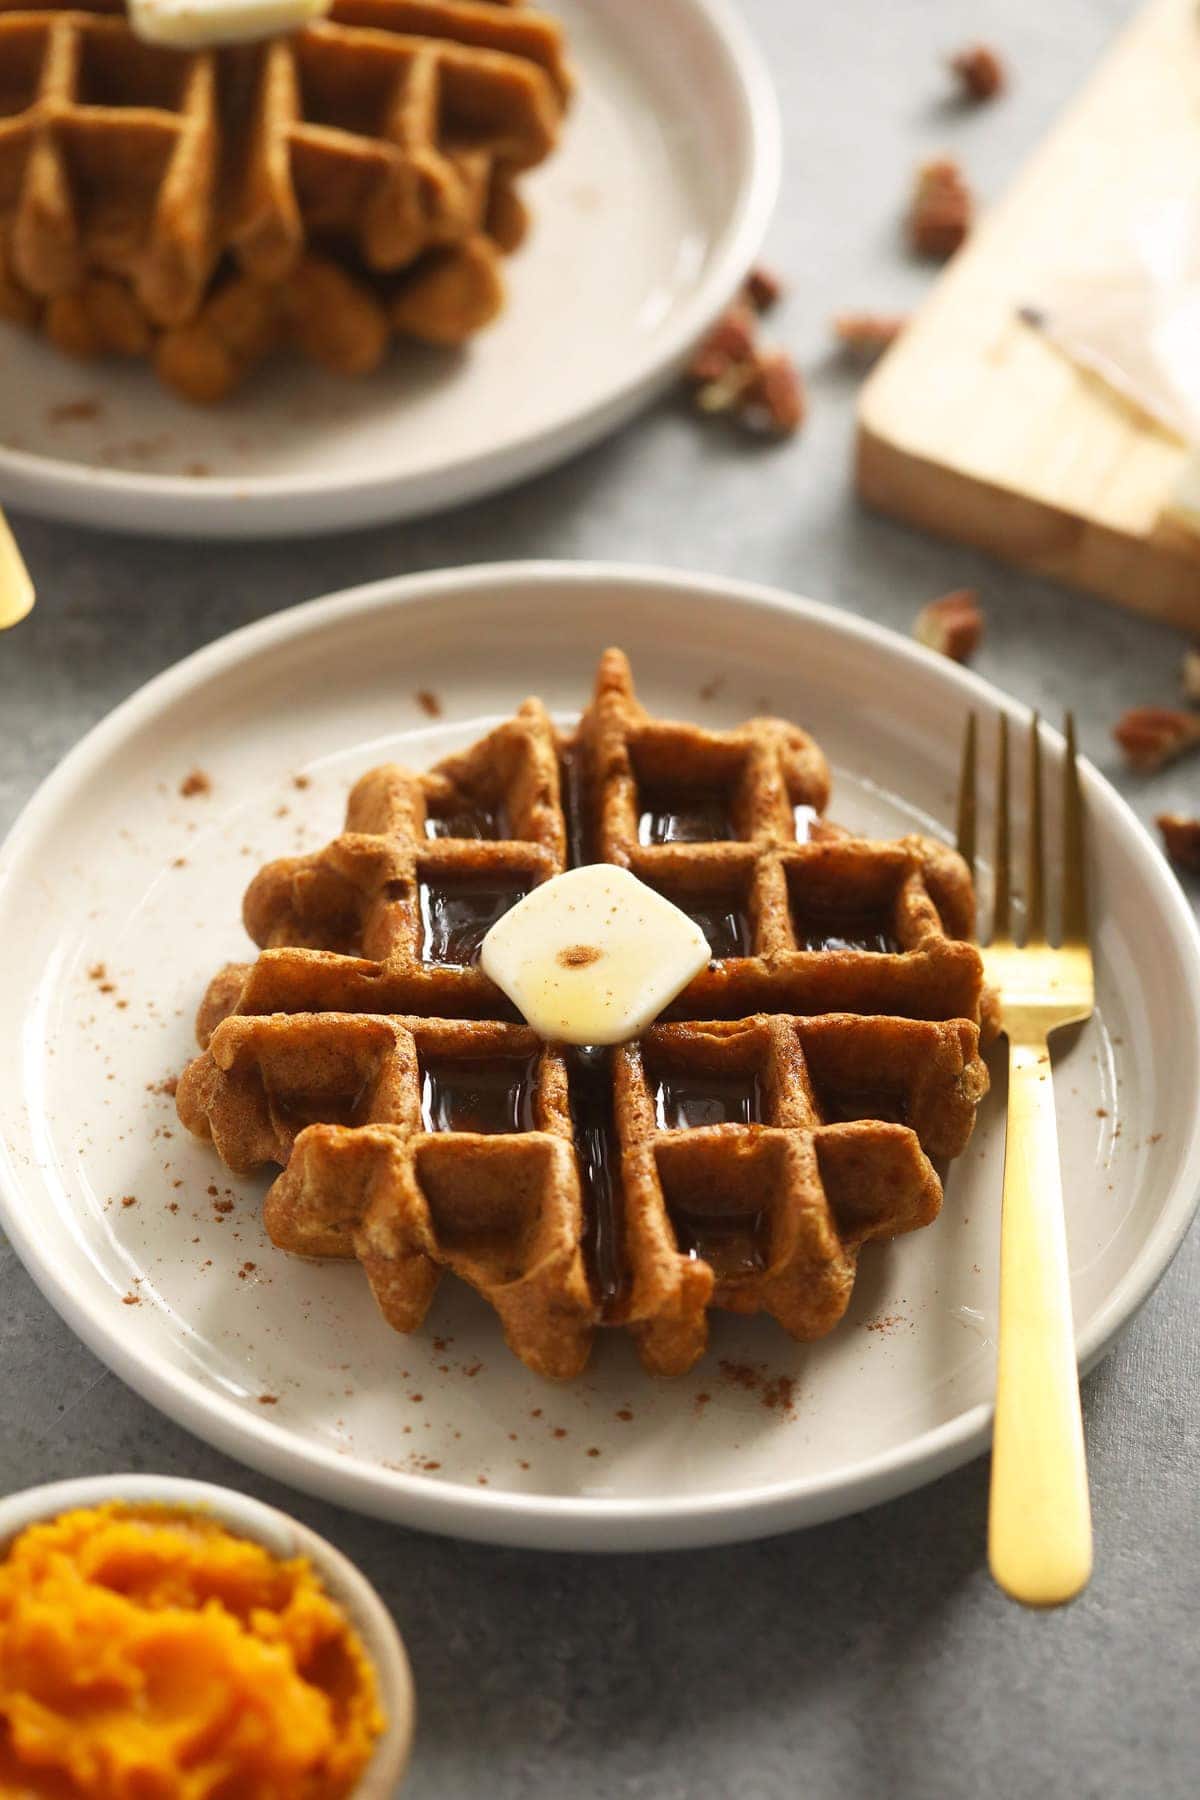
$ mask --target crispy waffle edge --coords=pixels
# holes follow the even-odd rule
[[[934,1162],[962,1152],[988,1081],[978,1044],[998,1023],[974,945],[971,878],[955,853],[924,837],[874,845],[822,820],[829,775],[817,745],[794,726],[763,719],[723,734],[651,719],[637,702],[625,657],[610,650],[577,732],[563,736],[535,701],[476,745],[419,776],[385,765],[355,784],[343,834],[323,851],[266,865],[249,887],[245,915],[260,956],[216,975],[196,1020],[202,1050],[178,1083],[178,1115],[237,1171],[278,1164],[264,1215],[274,1243],[297,1254],[357,1256],[387,1320],[403,1331],[420,1325],[445,1270],[475,1286],[496,1308],[512,1351],[540,1374],[567,1379],[580,1373],[599,1326],[625,1327],[651,1373],[681,1374],[705,1352],[710,1309],[769,1313],[797,1340],[824,1336],[846,1312],[862,1244],[929,1224],[942,1202]],[[571,798],[584,795],[589,847],[678,896],[717,890],[743,895],[749,954],[715,959],[644,1039],[610,1054],[611,1136],[622,1193],[613,1239],[619,1279],[601,1282],[594,1197],[575,1150],[578,1062],[535,1039],[473,966],[431,966],[422,960],[423,885],[430,880],[538,882],[561,869],[580,849]],[[505,1131],[430,1128],[428,1081],[481,1068],[508,1070],[530,1114]],[[730,809],[731,835],[719,843],[642,843],[638,794],[680,782],[719,787]],[[859,921],[865,897],[890,949],[804,949],[800,939],[843,913]],[[430,835],[479,816],[505,821],[501,841]],[[708,1122],[706,1087],[735,1112]],[[700,1093],[699,1120],[670,1114]]]

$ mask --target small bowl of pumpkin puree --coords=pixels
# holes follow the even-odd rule
[[[167,1477],[119,1475],[56,1483],[0,1500],[0,1794],[41,1800],[392,1800],[407,1761],[415,1716],[408,1660],[390,1614],[363,1575],[326,1540],[283,1513],[230,1489]]]

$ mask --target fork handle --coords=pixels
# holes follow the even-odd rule
[[[16,625],[29,613],[34,603],[34,590],[32,581],[3,512],[0,512],[0,631]]]
[[[989,1515],[989,1562],[994,1579],[1014,1599],[1031,1606],[1053,1606],[1073,1599],[1089,1581],[1092,1563],[1092,1531],[1072,1312],[1052,1071],[1045,1034],[1010,1032],[1008,1113],[1001,1228],[999,1349]]]

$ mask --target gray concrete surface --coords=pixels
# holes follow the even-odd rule
[[[1200,1784],[1200,1445],[1195,1394],[1200,1368],[1200,1236],[1193,1232],[1159,1290],[1085,1393],[1099,1549],[1089,1594],[1062,1616],[1022,1616],[992,1589],[983,1561],[985,1463],[875,1512],[782,1540],[712,1553],[604,1560],[493,1551],[406,1533],[323,1506],[245,1471],[162,1418],[96,1363],[39,1297],[11,1252],[0,1251],[0,1489],[116,1467],[169,1471],[241,1484],[316,1524],[358,1560],[391,1601],[414,1656],[422,1708],[411,1800],[616,1800],[842,1800],[865,1796],[1183,1800]],[[784,449],[749,448],[670,402],[553,476],[450,517],[311,544],[226,548],[111,539],[16,519],[42,598],[33,620],[0,644],[0,825],[5,825],[73,740],[148,676],[232,627],[321,592],[401,570],[519,555],[628,557],[760,578],[832,601],[904,630],[924,599],[966,581],[980,586],[990,616],[981,672],[1051,713],[1075,706],[1087,748],[1147,817],[1164,805],[1196,806],[1197,764],[1148,782],[1128,779],[1114,761],[1107,728],[1129,703],[1172,698],[1182,643],[1176,634],[861,514],[848,485],[855,381],[827,359],[826,317],[839,306],[907,306],[929,279],[898,247],[896,215],[911,164],[942,145],[960,152],[984,195],[995,195],[1076,87],[1128,8],[1114,0],[841,1],[832,6],[744,0],[776,68],[786,121],[787,176],[770,252],[793,286],[776,328],[810,371],[812,422]],[[1011,54],[1016,86],[1002,103],[967,116],[948,107],[938,58],[969,35],[990,38]]]

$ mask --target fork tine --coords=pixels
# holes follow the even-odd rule
[[[977,724],[976,714],[972,711],[968,714],[964,733],[958,798],[956,840],[958,851],[968,866],[973,883],[976,875],[976,792]]]
[[[1035,712],[1031,718],[1029,753],[1029,806],[1026,893],[1026,944],[1044,944],[1046,940],[1045,913],[1043,794],[1039,715]]]
[[[1065,722],[1066,750],[1063,777],[1063,851],[1062,936],[1064,944],[1086,943],[1088,930],[1084,830],[1084,807],[1078,769],[1076,731],[1073,713],[1067,712]]]
[[[993,936],[994,942],[1011,938],[1009,839],[1009,768],[1007,715],[1000,714],[997,753],[997,779],[995,817]]]

